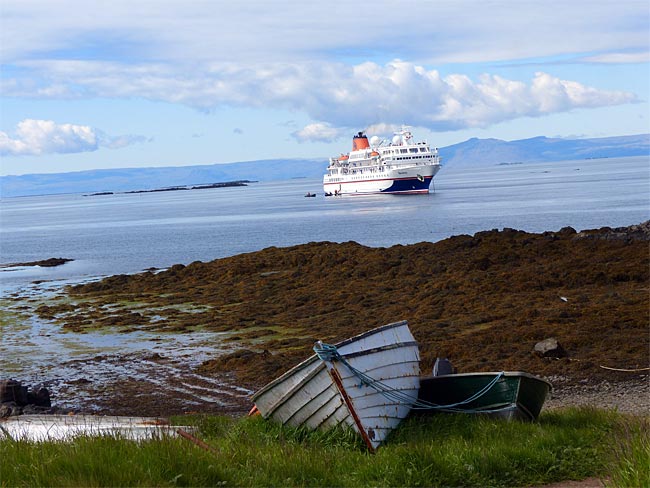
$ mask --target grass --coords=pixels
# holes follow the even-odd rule
[[[619,434],[612,443],[612,448],[615,455],[612,473],[612,486],[639,487],[650,487],[650,419],[646,418],[633,421],[627,418],[623,418],[619,422],[617,430]]]
[[[544,413],[537,423],[506,422],[475,417],[447,415],[407,419],[375,455],[369,454],[358,437],[350,431],[338,430],[323,433],[282,427],[259,418],[198,417],[177,419],[183,423],[194,422],[199,430],[196,435],[215,448],[216,452],[204,451],[183,438],[172,438],[135,442],[110,437],[82,438],[66,443],[34,443],[6,440],[0,441],[0,486],[377,486],[532,486],[572,479],[578,480],[593,476],[609,479],[614,486],[649,486],[648,461],[650,455],[648,419],[624,417],[612,411],[575,408]]]

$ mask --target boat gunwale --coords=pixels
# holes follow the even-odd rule
[[[419,380],[434,380],[437,378],[456,378],[461,377],[484,376],[492,376],[501,374],[506,377],[522,377],[539,381],[544,383],[549,386],[550,391],[553,387],[550,382],[538,376],[522,371],[501,371],[499,372],[481,372],[459,373],[435,376],[433,375],[421,375]]]
[[[416,341],[408,341],[406,342],[402,342],[387,344],[369,349],[366,349],[354,352],[341,354],[341,357],[347,360],[347,359],[365,356],[382,352],[397,349],[404,347],[416,347],[420,344]],[[375,370],[386,365],[379,365]],[[393,363],[396,364],[403,364],[401,363]],[[412,361],[405,361],[408,362],[414,362]]]
[[[316,354],[309,356],[309,357],[290,369],[283,374],[264,386],[252,395],[252,400],[254,400],[272,388],[283,382],[288,378],[292,376],[298,371],[318,360],[318,356]],[[408,326],[408,322],[405,320],[388,324],[375,328],[353,337],[344,340],[333,345],[337,348],[337,349],[351,343],[387,330],[400,327],[405,325]],[[342,355],[345,357],[352,357],[352,355],[362,351]],[[395,344],[408,344],[399,342]],[[410,343],[414,341],[407,341]]]

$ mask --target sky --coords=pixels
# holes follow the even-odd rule
[[[284,158],[326,158],[351,150],[351,137],[360,130],[388,139],[403,123],[410,126],[415,138],[441,148],[473,137],[512,140],[541,136],[572,139],[650,133],[650,11],[647,0],[372,0],[343,1],[201,0],[114,0],[107,2],[80,0],[0,0],[0,175],[65,172],[104,168],[176,166]]]

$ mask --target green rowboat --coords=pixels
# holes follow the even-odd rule
[[[440,411],[446,412],[479,413],[507,419],[533,420],[537,418],[552,387],[550,383],[540,378],[525,372],[480,372],[476,373],[450,374],[435,376],[425,376],[420,378],[420,387],[416,413],[425,414]]]

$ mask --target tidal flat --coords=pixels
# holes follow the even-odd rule
[[[314,341],[335,342],[389,322],[406,319],[420,345],[422,371],[429,371],[436,357],[449,357],[460,372],[521,370],[545,377],[556,386],[548,405],[594,404],[626,411],[648,412],[648,326],[650,258],[647,251],[649,223],[622,228],[604,228],[577,232],[570,228],[539,234],[507,229],[457,236],[437,242],[372,248],[355,243],[317,242],[283,248],[274,247],[221,259],[80,283],[33,283],[2,302],[3,344],[8,352],[0,360],[4,369],[25,383],[42,383],[53,389],[53,402],[79,412],[131,415],[170,415],[191,412],[243,414],[251,405],[247,395],[309,355]],[[531,352],[536,342],[554,336],[568,353],[560,359],[540,358]]]

